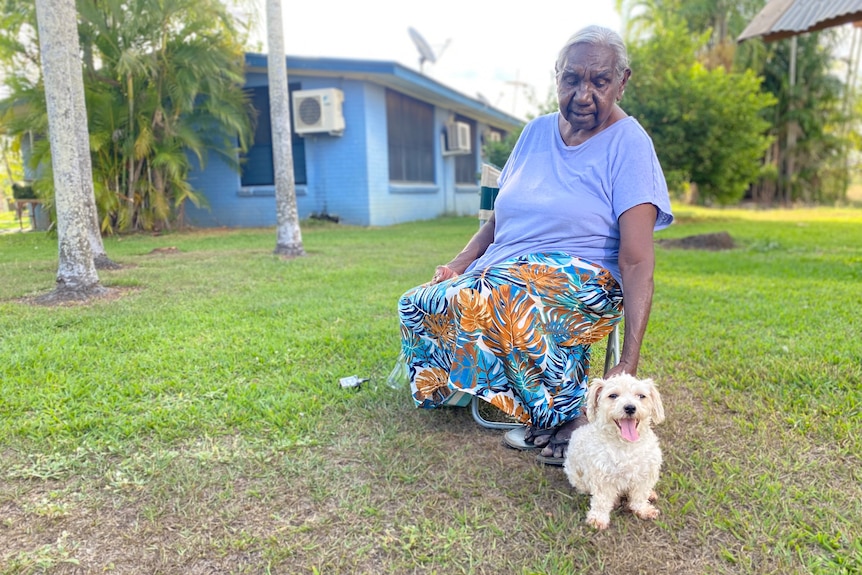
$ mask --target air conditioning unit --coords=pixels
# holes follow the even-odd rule
[[[294,129],[297,134],[301,135],[319,133],[327,133],[331,135],[341,135],[345,127],[345,123],[342,111],[343,94],[340,90],[332,88],[324,89],[302,90],[293,92],[293,113]]]
[[[451,154],[467,154],[471,152],[472,146],[470,124],[456,121],[447,123],[446,128],[446,151]]]

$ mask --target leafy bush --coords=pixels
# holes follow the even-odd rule
[[[709,71],[697,61],[696,54],[705,41],[705,36],[692,36],[683,26],[672,26],[665,31],[631,48],[632,75],[623,104],[628,113],[636,117],[652,137],[671,189],[676,195],[680,195],[693,184],[699,203],[731,204],[740,200],[750,185],[762,176],[762,157],[772,140],[766,135],[770,125],[763,117],[764,110],[775,104],[775,98],[761,90],[761,80],[750,70],[741,73],[729,72],[720,66]]]
[[[504,166],[516,143],[520,135],[523,130],[523,126],[519,129],[511,132],[502,140],[498,142],[486,142],[483,148],[483,154],[487,162],[501,168]]]

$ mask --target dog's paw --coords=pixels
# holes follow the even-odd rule
[[[651,505],[646,505],[646,506],[636,509],[631,510],[640,518],[646,520],[654,520],[660,515],[660,511],[655,507]]]
[[[610,520],[609,516],[605,516],[591,513],[587,515],[586,523],[592,527],[598,530],[606,530],[609,526]]]

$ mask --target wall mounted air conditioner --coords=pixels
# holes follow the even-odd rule
[[[446,152],[450,154],[467,154],[471,152],[472,146],[470,125],[464,122],[458,122],[457,121],[447,123],[446,128]]]
[[[293,119],[295,132],[300,135],[320,133],[327,133],[331,135],[341,135],[345,127],[345,123],[342,111],[343,94],[340,90],[332,88],[324,89],[300,90],[293,92]]]

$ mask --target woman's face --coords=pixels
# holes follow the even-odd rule
[[[630,71],[626,70],[622,78],[618,78],[615,69],[616,63],[614,50],[607,46],[596,46],[588,44],[576,44],[568,49],[557,81],[557,92],[560,112],[575,134],[585,139],[607,127],[617,100],[622,96]]]

